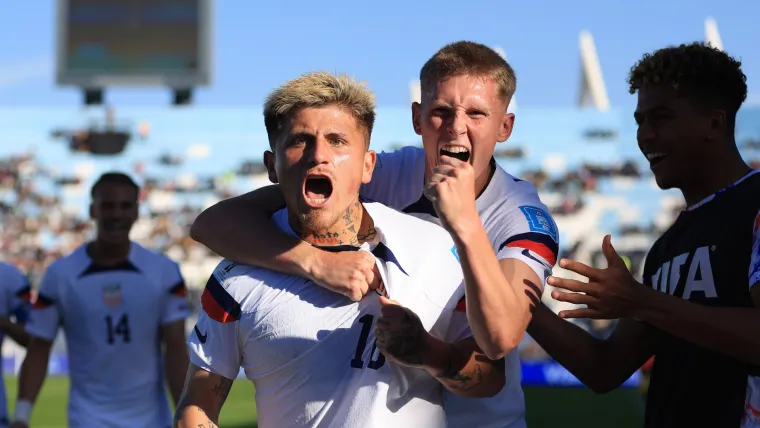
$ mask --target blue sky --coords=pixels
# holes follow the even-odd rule
[[[593,33],[612,106],[631,108],[636,100],[627,93],[625,79],[628,69],[643,53],[665,45],[704,39],[704,19],[711,15],[717,20],[725,50],[743,60],[752,102],[760,104],[760,2],[748,0],[551,0],[513,1],[393,0],[369,2],[334,0],[330,2],[292,1],[215,0],[214,25],[214,69],[212,86],[196,91],[195,103],[209,106],[260,105],[267,92],[284,80],[309,70],[323,69],[348,73],[366,81],[377,93],[380,105],[399,106],[408,104],[408,85],[426,59],[445,43],[462,39],[502,46],[518,75],[517,105],[529,107],[570,107],[576,102],[579,76],[578,34],[585,28]],[[0,106],[80,106],[81,94],[71,88],[56,88],[53,78],[55,19],[54,0],[3,1],[0,13]],[[117,105],[165,105],[170,98],[165,90],[114,90],[107,94],[108,102]]]

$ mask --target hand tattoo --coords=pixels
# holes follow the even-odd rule
[[[422,364],[425,353],[428,349],[428,345],[425,339],[426,333],[418,316],[408,309],[403,309],[403,318],[398,325],[387,330],[382,328],[376,331],[377,338],[382,341],[385,346],[385,352],[401,363],[413,366],[418,366]],[[377,321],[381,325],[385,324],[383,319]]]

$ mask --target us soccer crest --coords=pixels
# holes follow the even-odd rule
[[[102,286],[102,295],[103,301],[107,306],[111,308],[115,308],[122,304],[122,292],[120,284],[116,283],[117,284],[106,284]]]

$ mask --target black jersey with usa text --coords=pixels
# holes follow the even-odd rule
[[[748,278],[753,241],[753,224],[760,208],[760,175],[754,171],[736,183],[695,208],[682,212],[675,222],[653,246],[646,259],[644,271],[644,283],[652,288],[695,303],[716,307],[752,307]],[[749,374],[760,375],[760,369],[660,331],[646,405],[646,428],[686,427],[739,428],[744,411]]]

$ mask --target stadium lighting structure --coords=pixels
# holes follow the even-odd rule
[[[517,108],[516,95],[514,95],[511,100],[509,105],[507,109],[508,112],[513,113],[515,112]],[[508,60],[505,52],[504,49],[499,46],[497,46],[493,48],[504,60]]]
[[[593,37],[589,31],[584,30],[580,33],[579,42],[581,61],[581,76],[580,91],[578,103],[579,107],[584,107],[590,105],[599,111],[607,111],[610,106],[600,64],[594,42]]]
[[[191,105],[194,88],[210,85],[212,69],[212,13],[214,0],[184,0],[179,2],[118,0],[103,2],[91,0],[57,0],[57,34],[56,83],[60,86],[70,86],[78,88],[84,93],[84,105],[103,105],[105,91],[115,87],[168,88],[173,95],[173,106]]]
[[[708,17],[705,21],[705,40],[709,45],[722,51],[724,50],[721,38],[719,32],[716,20],[712,17]]]

